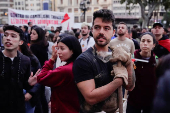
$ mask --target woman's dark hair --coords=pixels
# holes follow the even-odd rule
[[[67,35],[66,37],[62,38],[58,41],[58,43],[61,42],[65,44],[69,49],[73,51],[73,55],[72,56],[67,62],[75,61],[78,56],[82,53],[82,50],[79,42],[76,37],[75,37],[71,35]]]
[[[45,33],[43,29],[39,27],[32,27],[32,30],[35,30],[38,35],[38,39],[37,40],[33,40],[32,39],[31,44],[38,44],[43,46],[47,46],[48,44],[47,40],[45,38]]]
[[[165,56],[160,59],[158,65],[156,69],[156,75],[158,78],[162,76],[163,74],[164,76],[164,73],[168,70],[170,70],[170,54],[169,54]]]
[[[155,36],[150,32],[144,32],[146,33],[142,33],[139,38],[141,39],[144,35],[148,35],[147,34],[151,36],[153,40],[153,44],[157,44],[157,42]]]
[[[131,31],[132,35],[133,40],[134,39],[138,38],[137,30],[136,29],[132,29]]]
[[[76,38],[79,39],[78,37],[80,36],[80,32],[76,32],[75,35]]]
[[[24,28],[27,33],[28,31],[28,27],[25,25],[23,25]]]
[[[21,51],[21,53],[22,53],[27,56],[32,56],[32,53],[30,49],[26,43],[25,40],[22,45],[19,46]]]
[[[52,42],[54,41],[52,41],[54,36],[55,36],[54,33],[49,33],[49,36],[47,38],[48,41]]]
[[[95,11],[93,14],[93,24],[94,26],[94,22],[96,18],[102,18],[102,21],[105,22],[112,22],[113,30],[115,26],[115,19],[114,15],[112,11],[108,9],[102,9]]]

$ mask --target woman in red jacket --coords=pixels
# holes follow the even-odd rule
[[[150,32],[146,32],[139,37],[141,38],[140,45],[140,49],[135,51],[134,53],[134,57],[138,59],[148,60],[149,61],[148,63],[142,62],[135,62],[136,67],[135,71],[136,77],[135,87],[129,94],[126,113],[151,113],[152,102],[154,97],[156,86],[157,79],[156,76],[155,72],[156,66],[155,54],[152,51],[155,46],[156,42],[155,36],[151,33]]]
[[[79,113],[79,107],[80,107],[78,98],[77,89],[74,81],[72,69],[74,60],[81,54],[81,47],[77,39],[73,36],[68,36],[64,38],[62,38],[58,43],[56,47],[55,44],[52,48],[53,51],[52,56],[50,60],[45,62],[45,64],[42,69],[40,73],[36,72],[38,84],[39,83],[43,85],[51,87],[52,94],[51,95],[51,112],[54,113]],[[57,58],[58,55],[61,60],[62,61],[66,61],[67,63],[63,66],[61,66],[53,70],[53,66]]]

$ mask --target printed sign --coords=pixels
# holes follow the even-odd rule
[[[24,25],[28,25],[28,22],[32,22],[34,24],[32,25],[37,25],[45,29],[50,29],[52,25],[55,29],[57,27],[62,26],[62,31],[67,30],[71,30],[71,26],[75,25],[74,24],[74,14],[72,13],[57,12],[51,11],[45,11],[47,10],[39,11],[28,11],[22,10],[10,9],[9,7],[8,12],[8,24],[11,25],[21,26]]]

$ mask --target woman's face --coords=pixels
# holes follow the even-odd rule
[[[38,39],[38,35],[36,31],[33,29],[31,35],[30,34],[31,40],[32,41],[34,41]]]
[[[151,52],[151,51],[155,46],[155,44],[153,44],[153,37],[151,35],[147,34],[145,35],[144,35],[141,37],[140,46],[141,51],[146,52]]]
[[[73,51],[68,48],[64,43],[60,42],[58,44],[58,48],[57,52],[59,57],[61,60],[62,61],[66,61],[70,59],[73,53]]]

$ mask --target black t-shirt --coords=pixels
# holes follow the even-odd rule
[[[106,63],[105,63],[99,59],[96,55],[96,54],[95,50],[91,47],[80,55],[76,60],[73,65],[73,70],[75,82],[77,83],[88,80],[93,79],[95,80],[95,84],[96,88],[103,86],[109,83],[113,80],[113,77],[111,75],[112,65],[115,64],[110,62]],[[89,105],[90,109],[90,111],[88,111],[85,109],[85,105],[87,108],[87,103],[86,103],[84,98],[79,91],[79,98],[81,106],[81,110],[84,110],[84,112],[98,112],[102,110],[102,106],[108,101],[110,100],[110,98],[106,99],[106,100],[94,105],[93,106],[93,107]],[[117,90],[114,94],[113,92],[114,97],[116,98],[115,102],[117,103]]]

